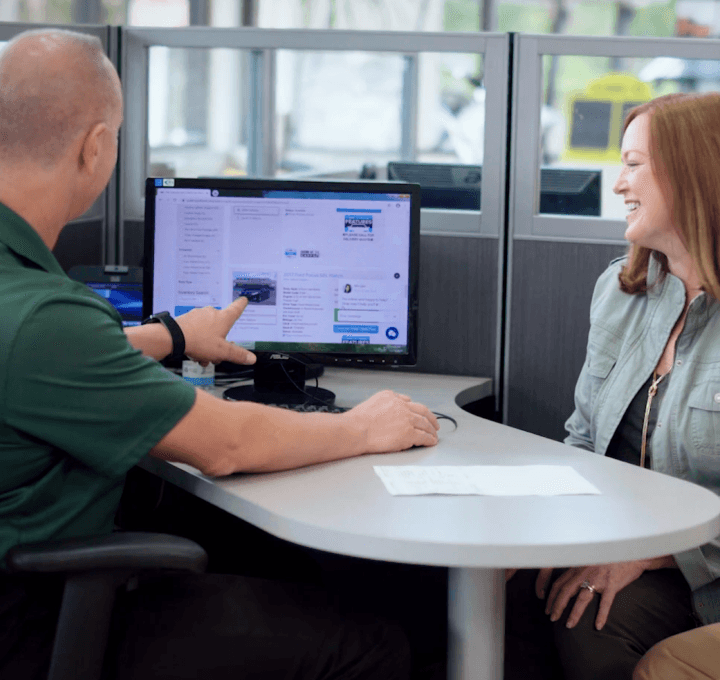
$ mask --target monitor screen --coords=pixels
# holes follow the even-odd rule
[[[229,332],[228,339],[257,353],[261,365],[294,357],[303,362],[345,365],[408,365],[416,362],[420,197],[417,185],[244,179],[211,179],[149,178],[146,183],[144,316],[166,310],[176,317],[198,306],[223,307],[242,295],[249,300],[245,312]]]
[[[118,265],[77,265],[68,270],[68,275],[71,279],[84,283],[90,288],[116,308],[120,315],[124,326],[140,325],[143,318],[143,273],[141,268]]]
[[[116,282],[85,282],[89,287],[115,307],[120,314],[124,326],[131,326],[140,325],[142,320],[143,298],[142,284],[138,283]]]

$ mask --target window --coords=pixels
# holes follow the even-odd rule
[[[149,175],[189,177],[245,174],[247,166],[247,145],[243,132],[244,115],[243,64],[247,57],[245,52],[231,49],[171,48],[153,45],[149,50],[148,106]]]
[[[625,116],[634,106],[664,94],[678,92],[720,91],[720,61],[683,59],[675,57],[636,58],[620,58],[565,55],[559,56],[543,55],[544,84],[540,139],[542,166],[598,172],[601,178],[600,212],[597,216],[619,220],[625,219],[625,207],[612,190],[621,169],[620,152],[622,129]],[[543,201],[541,196],[539,213],[558,213],[562,202]],[[581,177],[581,172],[568,177]],[[547,177],[544,182],[547,191]]]

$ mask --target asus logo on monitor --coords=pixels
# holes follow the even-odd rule
[[[290,357],[288,355],[275,353],[275,354],[270,355],[270,359],[273,360],[288,360]]]

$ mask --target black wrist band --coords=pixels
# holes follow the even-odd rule
[[[162,323],[169,332],[171,336],[173,345],[171,354],[166,357],[166,359],[173,360],[181,359],[185,353],[185,339],[181,328],[173,318],[167,311],[163,311],[154,314],[142,321],[142,325],[153,323]]]

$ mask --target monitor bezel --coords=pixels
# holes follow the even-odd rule
[[[234,189],[252,191],[293,191],[410,194],[410,213],[407,340],[406,353],[388,354],[353,352],[340,352],[256,351],[259,360],[268,361],[275,355],[291,357],[305,363],[348,366],[355,365],[369,367],[396,366],[414,366],[417,362],[419,302],[420,205],[420,185],[398,182],[302,180],[247,178],[174,178],[148,177],[145,184],[143,319],[151,315],[154,287],[155,202],[156,190],[163,188]],[[173,186],[155,186],[158,179],[172,180]]]

